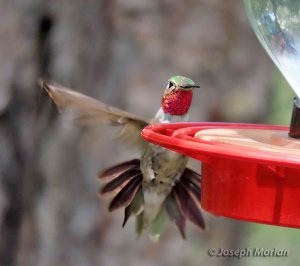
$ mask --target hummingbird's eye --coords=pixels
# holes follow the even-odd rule
[[[167,84],[166,89],[172,89],[170,88],[175,87],[175,84],[172,82],[170,80]]]

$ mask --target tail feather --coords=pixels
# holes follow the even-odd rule
[[[198,204],[191,195],[185,187],[179,182],[178,182],[173,189],[175,198],[180,210],[184,216],[197,226],[202,229],[204,230],[205,229],[205,225],[203,217],[201,213],[200,208]]]
[[[180,179],[183,179],[189,183],[190,183],[199,188],[200,190],[201,186],[201,176],[199,174],[188,168],[185,168],[185,169]]]
[[[164,209],[162,207],[158,214],[152,222],[149,227],[149,238],[155,243],[157,243],[159,241],[161,234],[164,230],[169,220],[167,215],[166,214]]]
[[[181,212],[175,199],[173,194],[175,193],[173,192],[171,192],[171,193],[166,199],[164,207],[165,207],[167,214],[171,221],[173,221],[176,225],[179,230],[182,237],[184,239],[186,238],[185,233],[185,223],[186,219],[185,218]]]
[[[103,194],[120,190],[134,177],[142,173],[141,172],[139,169],[132,168],[132,169],[127,170],[109,182],[101,189],[100,193]]]
[[[197,205],[200,210],[201,207],[200,201],[201,195],[201,193],[197,188],[190,184],[183,182],[179,182],[179,186],[181,186],[189,195],[193,200],[196,205]]]
[[[104,170],[98,173],[98,178],[103,180],[105,181],[109,181],[115,178],[124,172],[129,170],[133,168],[135,168],[139,169],[140,164],[140,160],[138,159],[132,159],[134,160],[127,161],[114,166]]]
[[[139,174],[131,179],[128,183],[128,184],[123,187],[118,194],[114,197],[109,206],[109,211],[113,211],[119,208],[123,207],[127,207],[132,201],[137,192],[141,185],[142,178],[142,174]]]
[[[143,212],[141,213],[140,214],[136,216],[136,228],[135,228],[138,239],[143,231]]]
[[[124,218],[122,226],[123,228],[132,214],[136,216],[140,214],[143,210],[143,195],[141,187],[137,192],[132,201],[125,209],[124,214]]]
[[[199,174],[186,167],[180,179],[174,187],[172,192],[175,198],[180,211],[183,215],[193,223],[199,227],[204,230],[205,228],[205,223],[201,211],[200,201],[201,199],[201,186],[200,182],[201,178]]]
[[[200,203],[201,201],[201,190],[199,186],[197,186],[192,182],[190,180],[188,176],[188,175],[183,174],[178,183],[178,185],[182,186],[189,194],[194,200],[196,204],[197,204],[200,209],[201,207]]]

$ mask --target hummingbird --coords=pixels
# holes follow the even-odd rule
[[[141,154],[140,158],[129,160],[113,166],[99,172],[98,177],[104,184],[98,194],[112,197],[108,208],[110,212],[124,207],[124,213],[123,228],[131,216],[136,216],[136,231],[138,236],[148,228],[151,240],[157,241],[166,225],[168,220],[172,221],[177,227],[182,237],[186,238],[185,229],[186,219],[201,229],[205,230],[205,223],[201,211],[200,201],[201,193],[201,178],[199,174],[187,167],[188,157],[157,145],[146,142],[141,136],[141,131],[145,126],[156,123],[188,122],[189,118],[189,111],[195,89],[200,87],[191,79],[183,76],[173,76],[168,81],[163,93],[159,110],[152,119],[146,119],[111,106],[90,97],[44,80],[40,80],[40,85],[49,95],[60,110],[72,111],[75,116],[75,123],[84,126],[91,126],[105,123],[112,126],[119,127],[120,131],[118,138],[131,143],[130,147],[137,147]]]

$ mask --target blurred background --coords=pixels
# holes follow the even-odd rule
[[[107,202],[99,199],[97,193],[99,186],[96,175],[99,170],[116,163],[136,157],[135,151],[114,141],[108,128],[99,128],[87,131],[75,127],[68,117],[59,114],[47,95],[37,87],[38,77],[44,77],[123,109],[147,117],[153,117],[160,104],[162,91],[168,78],[176,74],[189,76],[202,86],[195,94],[191,111],[191,121],[225,121],[280,124],[288,125],[291,113],[293,93],[264,51],[251,29],[241,0],[152,0],[79,0],[75,1],[57,0],[0,0],[0,265],[82,266],[99,265],[103,266],[126,265],[136,266],[145,265],[296,265],[300,258],[298,250],[300,232],[294,229],[247,223],[205,214],[208,230],[203,233],[190,223],[187,227],[187,241],[182,240],[175,227],[170,225],[158,244],[153,244],[146,234],[136,241],[133,219],[122,229],[123,212],[107,213]],[[248,247],[289,249],[288,258],[245,258],[240,260],[227,258],[212,258],[207,255],[208,248],[220,248],[231,249]],[[191,159],[191,167],[200,172],[200,165]]]

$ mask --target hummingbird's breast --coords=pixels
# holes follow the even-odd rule
[[[177,179],[178,180],[183,171],[186,166],[187,161],[187,157],[161,147],[157,148],[155,146],[155,151],[156,149],[155,155],[153,159],[153,164],[152,166],[158,182],[163,182],[170,183],[172,186]]]
[[[180,177],[182,173],[186,166],[188,160],[186,156],[180,154],[169,150],[164,148],[157,145],[149,144],[141,160],[141,168],[143,175],[144,179],[144,184],[148,184],[150,186],[160,186],[162,187],[167,186],[171,189],[172,187]]]

